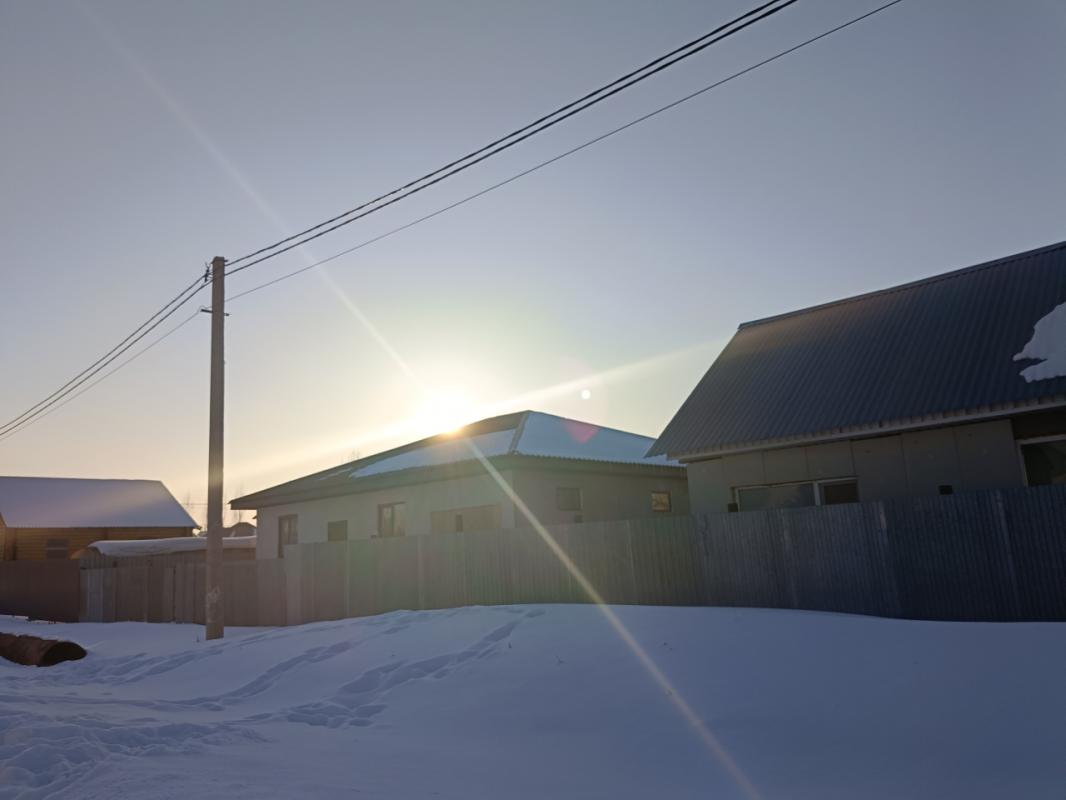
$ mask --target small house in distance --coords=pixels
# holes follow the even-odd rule
[[[694,513],[834,504],[905,496],[1066,483],[1066,242],[895,287],[743,324],[649,451],[686,463]]]
[[[689,513],[685,469],[664,457],[646,458],[652,438],[539,412],[527,411],[482,420],[451,434],[438,435],[232,500],[231,508],[257,510],[258,558],[283,558],[286,544],[516,528],[528,525],[510,492],[498,483],[493,471],[544,525]]]
[[[140,480],[25,477],[0,477],[0,560],[33,560],[67,558],[96,541],[170,538],[191,536],[197,524],[159,480]]]

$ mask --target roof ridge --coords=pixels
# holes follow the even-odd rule
[[[997,267],[1006,266],[1017,261],[1057,250],[1066,248],[1066,240],[1043,246],[1019,253],[940,273],[916,280],[815,305],[741,323],[738,330],[830,308],[880,296],[913,289]]]
[[[520,441],[525,429],[526,423],[532,413],[536,413],[529,409],[521,413],[521,417],[515,428],[514,434],[507,451],[509,455],[517,454]]]
[[[549,417],[564,421],[593,426],[602,430],[610,431],[640,438],[654,440],[657,436],[647,434],[639,433],[595,422],[560,415],[542,411],[530,410],[520,413],[545,417]],[[523,418],[523,428],[525,420]]]

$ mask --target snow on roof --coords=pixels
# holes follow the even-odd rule
[[[661,456],[647,459],[646,454],[653,442],[653,438],[540,412],[527,412],[517,441],[512,450],[515,454],[601,461],[668,466],[678,466],[678,463]]]
[[[487,458],[509,455],[518,455],[666,466],[679,466],[664,456],[646,458],[645,454],[653,442],[652,438],[541,412],[526,411],[518,414],[484,420],[469,425],[449,437],[439,436],[354,462],[327,474],[323,478],[343,476],[356,479],[409,469],[429,467],[475,460],[475,450]]]
[[[196,523],[159,480],[142,480],[19,477],[0,477],[0,516],[9,528],[96,528],[198,527]]]
[[[381,459],[349,471],[349,477],[358,478],[411,468],[435,466],[469,460],[475,458],[472,448],[477,448],[486,457],[505,455],[509,452],[515,433],[514,429],[510,429],[466,437],[458,436],[453,439],[434,442],[424,446]]]
[[[207,540],[204,536],[181,537],[149,540],[109,540],[96,542],[88,546],[102,555],[113,557],[134,557],[206,550]],[[255,549],[257,536],[242,536],[240,537],[227,537],[222,539],[224,549]]]
[[[252,507],[265,497],[308,489],[408,470],[474,461],[477,457],[475,450],[485,457],[526,456],[651,466],[681,467],[679,463],[664,456],[646,457],[654,438],[540,412],[525,411],[486,419],[468,425],[454,433],[438,435],[289,482],[231,501],[232,507]]]

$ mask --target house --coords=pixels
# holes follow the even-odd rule
[[[528,525],[513,498],[482,463],[481,456],[542,524],[636,518],[689,513],[684,468],[664,457],[645,458],[651,438],[538,412],[526,411],[482,420],[451,434],[441,434],[232,500],[231,508],[257,510],[258,558],[282,558],[287,544],[514,528]]]
[[[81,563],[83,567],[95,568],[135,563],[129,560],[154,560],[158,563],[171,565],[175,563],[204,563],[207,549],[207,537],[198,535],[170,538],[127,540],[111,540],[97,541],[73,554]],[[224,562],[254,559],[256,543],[255,536],[227,536],[222,539]]]
[[[191,536],[197,524],[160,481],[64,478],[18,477],[0,477],[0,560],[33,560],[66,558],[95,542],[107,540],[151,539]]]
[[[239,521],[223,529],[223,538],[241,538],[254,537],[256,534],[256,526],[250,522],[239,520]],[[205,530],[202,535],[207,535]]]
[[[693,513],[841,503],[896,497],[1066,482],[1066,242],[911,283],[743,324],[649,451],[686,463]]]

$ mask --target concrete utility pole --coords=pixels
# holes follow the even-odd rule
[[[212,287],[209,449],[207,508],[206,594],[205,606],[206,640],[222,638],[224,634],[223,608],[223,461],[224,371],[224,281],[226,260],[222,257],[215,257],[211,264]]]

